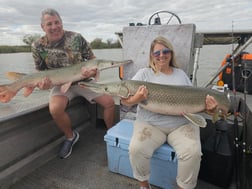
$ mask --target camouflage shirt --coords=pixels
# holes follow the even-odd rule
[[[81,34],[70,31],[64,31],[64,35],[61,40],[60,39],[57,43],[51,44],[49,43],[46,36],[44,36],[39,39],[32,44],[32,54],[35,64],[35,68],[38,70],[52,69],[55,68],[64,67],[87,60],[94,56],[94,55],[87,41],[83,38]]]

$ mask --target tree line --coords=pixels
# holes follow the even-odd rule
[[[26,44],[25,45],[17,46],[12,46],[4,45],[0,46],[0,53],[9,53],[26,52],[31,52],[31,44],[36,40],[42,36],[35,34],[37,35],[26,35],[24,36],[22,41]],[[114,42],[113,43],[113,39],[107,39],[106,42],[103,42],[101,38],[97,38],[90,42],[91,49],[102,49],[117,48],[121,48],[121,44],[120,44],[119,40],[117,40]]]

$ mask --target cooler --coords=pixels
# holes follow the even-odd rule
[[[133,120],[123,119],[113,127],[107,131],[107,133],[104,137],[107,147],[107,151],[108,167],[110,171],[124,175],[133,178],[133,175],[129,159],[128,150],[130,140],[132,135],[133,129]],[[155,151],[151,160],[151,176],[149,182],[154,185],[166,189],[173,189],[177,188],[176,180],[177,170],[177,159],[174,150],[167,144],[165,144]]]

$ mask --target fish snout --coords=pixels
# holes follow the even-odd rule
[[[114,66],[118,66],[118,63],[122,65],[126,64],[130,64],[133,63],[133,60],[124,60],[126,61],[118,62],[112,62],[113,67]]]

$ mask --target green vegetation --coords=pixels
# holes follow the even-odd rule
[[[11,53],[26,52],[31,52],[31,47],[26,45],[20,46],[9,46],[3,45],[5,46],[0,46],[0,53]]]
[[[29,46],[31,46],[32,43],[41,37],[41,36],[37,34],[33,35],[28,35],[30,34],[26,35],[23,37],[23,42]]]
[[[106,43],[101,41],[103,40],[99,38],[97,38],[93,40],[90,44],[90,45],[92,48],[93,49],[99,49],[114,48],[121,48],[121,46],[119,40],[118,40],[114,43],[113,44],[112,39],[108,39]]]
[[[0,44],[0,53],[10,53],[27,52],[31,52],[31,45],[34,41],[40,37],[39,35],[25,35],[23,39],[23,42],[27,45],[17,46],[9,46],[5,45],[1,46]],[[121,48],[121,46],[119,40],[116,40],[114,43],[112,39],[107,39],[106,43],[101,40],[103,39],[97,38],[90,42],[90,47],[91,45],[92,49],[102,49],[117,48]]]

